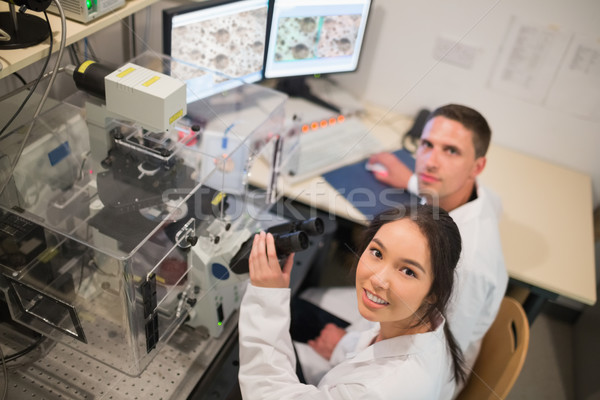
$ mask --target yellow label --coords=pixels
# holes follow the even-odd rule
[[[183,115],[183,109],[180,109],[179,111],[174,114],[174,115],[170,117],[169,122],[171,124]]]
[[[95,61],[91,60],[87,60],[81,64],[78,69],[79,74],[80,73],[84,73],[85,71],[91,64],[95,63]]]
[[[218,192],[220,193],[216,194],[211,203],[213,205],[218,205],[226,195],[226,194],[222,192]]]
[[[159,76],[155,76],[141,85],[147,87],[151,85],[160,79],[160,77]]]
[[[118,78],[122,78],[134,71],[135,71],[135,68],[131,67],[123,71],[118,74],[117,75]]]

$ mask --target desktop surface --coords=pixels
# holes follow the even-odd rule
[[[503,214],[500,223],[500,230],[507,269],[511,278],[555,293],[588,305],[596,303],[596,276],[595,271],[593,225],[592,217],[593,209],[590,177],[582,173],[531,157],[498,145],[491,145],[488,154],[488,162],[480,180],[497,193],[502,200]]]

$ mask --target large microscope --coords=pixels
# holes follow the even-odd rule
[[[293,221],[269,211],[280,196],[280,174],[295,151],[296,131],[284,125],[285,95],[273,90],[241,82],[231,85],[232,79],[200,68],[186,66],[187,76],[170,76],[175,60],[163,56],[145,53],[116,70],[88,61],[74,68],[73,77],[79,90],[72,98],[59,102],[32,122],[31,134],[24,139],[20,129],[1,138],[0,165],[20,155],[12,176],[0,172],[3,190],[0,196],[0,287],[9,317],[17,327],[23,327],[38,337],[47,339],[40,356],[52,351],[52,343],[131,377],[141,377],[156,356],[182,328],[218,339],[239,307],[248,279],[248,256],[253,235],[261,229],[273,232],[280,257],[308,249],[313,238],[323,234],[323,222],[319,217]],[[270,163],[269,184],[263,188],[248,186],[248,175],[253,163],[260,159]],[[200,89],[217,85],[227,80],[227,90],[205,98]]]

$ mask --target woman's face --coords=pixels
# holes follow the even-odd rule
[[[393,330],[398,330],[398,335],[408,333],[404,330],[418,322],[418,316],[412,316],[421,306],[424,302],[433,282],[433,274],[428,241],[419,228],[412,220],[406,218],[385,224],[378,231],[362,255],[357,266],[356,283],[359,310],[362,316],[368,320],[382,323],[393,326]]]

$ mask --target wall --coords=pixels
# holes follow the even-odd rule
[[[337,81],[360,98],[406,114],[415,114],[422,107],[432,108],[448,102],[457,102],[473,106],[486,116],[494,132],[493,142],[588,174],[592,177],[595,206],[600,203],[600,97],[596,97],[600,91],[600,58],[597,52],[593,63],[595,70],[586,78],[590,85],[579,98],[594,109],[593,116],[581,117],[539,101],[523,100],[513,95],[503,93],[490,87],[491,78],[498,67],[499,55],[503,45],[509,46],[506,39],[511,20],[528,24],[542,24],[550,27],[569,40],[583,36],[590,37],[595,41],[597,50],[600,42],[600,2],[593,0],[531,0],[524,2],[513,0],[459,0],[453,1],[431,0],[412,2],[404,0],[374,0],[374,7],[370,18],[367,35],[358,72],[335,77]],[[471,66],[464,67],[437,60],[433,56],[437,37],[450,38],[476,51]],[[561,100],[568,101],[569,88],[562,90],[550,85],[547,93]],[[558,65],[564,64],[562,57],[543,64],[553,72],[551,85],[558,75]]]

